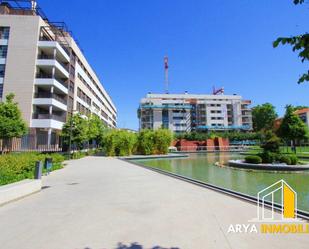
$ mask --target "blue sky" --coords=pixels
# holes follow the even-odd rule
[[[111,96],[118,110],[118,126],[138,129],[137,109],[139,100],[149,92],[162,93],[164,89],[163,57],[168,54],[170,62],[170,92],[175,93],[210,93],[213,86],[224,87],[226,95],[236,93],[253,101],[254,105],[270,102],[275,105],[279,114],[283,113],[285,104],[308,105],[309,83],[300,85],[297,84],[298,77],[308,68],[308,64],[303,64],[289,46],[272,49],[272,41],[279,36],[290,36],[308,31],[309,19],[309,4],[294,6],[291,0],[215,0],[211,1],[207,0],[118,0],[66,1],[60,0],[46,1],[40,0],[39,4],[51,21],[65,21],[78,40],[85,54]]]

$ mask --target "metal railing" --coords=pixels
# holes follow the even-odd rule
[[[230,146],[232,145],[226,146],[200,146],[196,145],[198,146],[176,146],[177,150],[177,151],[184,152],[209,152],[224,151],[237,152],[241,152],[246,150],[250,147],[242,145],[238,145]]]
[[[40,93],[35,93],[34,98],[52,98],[66,105],[67,105],[67,100],[60,96],[54,93],[46,92],[38,92]]]
[[[60,83],[61,84],[66,88],[68,88],[68,83],[58,78],[53,77],[52,74],[41,73],[37,73],[36,76],[37,79],[53,79]]]
[[[63,62],[62,62],[58,59],[53,56],[54,55],[39,54],[37,58],[43,60],[55,60],[67,71],[69,71],[69,65]]]
[[[66,121],[66,117],[64,116],[57,115],[53,114],[47,114],[33,113],[32,118],[35,119],[52,119],[57,121],[64,122]]]

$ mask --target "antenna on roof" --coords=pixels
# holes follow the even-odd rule
[[[37,3],[36,0],[32,0],[31,3],[31,9],[34,11],[36,11],[37,7]]]
[[[169,93],[169,89],[168,74],[168,67],[169,69],[168,60],[168,56],[165,56],[164,58],[164,62],[165,78],[165,93],[167,94]]]

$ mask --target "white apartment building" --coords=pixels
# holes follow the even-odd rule
[[[237,95],[215,95],[193,94],[147,94],[146,98],[141,99],[140,106],[138,110],[139,124],[140,129],[150,129],[167,128],[177,133],[188,132],[197,130],[202,131],[215,130],[219,131],[226,130],[242,130],[247,131],[252,130],[252,119],[251,110],[249,106],[252,102],[248,100],[243,100],[241,96]]]
[[[2,1],[0,3],[0,98],[4,99],[8,93],[13,93],[22,111],[23,117],[30,127],[30,133],[40,137],[48,137],[48,145],[53,143],[53,135],[58,134],[70,114],[78,112],[84,115],[97,115],[109,127],[116,127],[117,110],[111,98],[105,90],[96,74],[87,61],[81,50],[64,23],[54,23],[49,21],[34,1]]]

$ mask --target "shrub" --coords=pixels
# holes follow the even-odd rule
[[[278,158],[281,163],[286,163],[287,165],[291,165],[291,160],[290,156],[284,155],[283,155]]]
[[[137,152],[143,155],[149,155],[153,154],[155,149],[154,138],[154,131],[150,130],[143,130],[139,132],[137,139]]]
[[[259,156],[254,156],[253,155],[245,157],[245,162],[247,163],[258,164],[262,163],[262,158]]]
[[[79,151],[77,152],[72,153],[72,159],[80,159],[86,156],[86,152]]]
[[[262,162],[265,163],[272,163],[276,160],[277,156],[275,153],[267,151],[262,152],[264,153],[257,154],[262,158]]]
[[[137,137],[135,133],[130,132],[122,130],[111,130],[104,136],[103,141],[104,147],[104,151],[107,156],[124,156],[131,155],[135,150],[137,141]]]
[[[297,165],[299,161],[298,157],[294,155],[290,155],[291,165]]]
[[[61,168],[64,157],[61,155],[56,153],[52,154],[27,153],[26,153],[10,153],[12,154],[0,155],[0,185],[7,184],[25,179],[32,179],[34,176],[35,163],[40,159],[44,164],[45,158],[49,157],[53,158],[53,170]]]
[[[269,137],[267,139],[261,147],[265,150],[263,151],[278,153],[280,149],[281,140],[276,135],[272,133],[267,133],[269,134],[265,135]]]
[[[167,129],[157,129],[159,130],[155,130],[154,135],[155,153],[158,154],[166,154],[168,153],[168,149],[171,144],[173,139],[173,135],[171,131]]]

